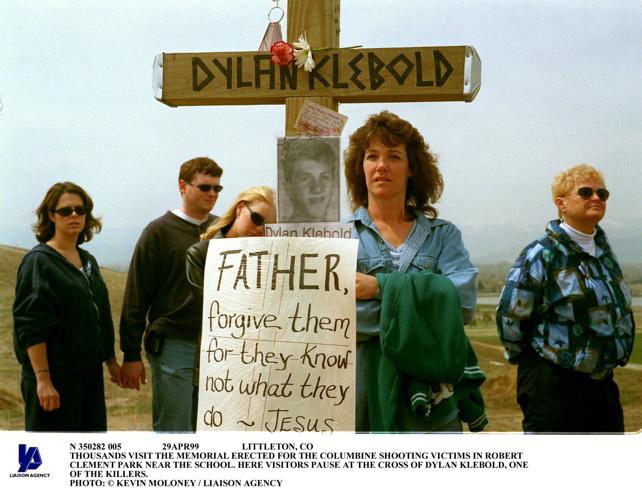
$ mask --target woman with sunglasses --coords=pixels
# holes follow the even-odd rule
[[[38,431],[90,432],[107,430],[102,363],[106,363],[113,382],[120,385],[120,367],[114,355],[114,331],[107,288],[101,276],[97,262],[89,253],[78,246],[101,230],[101,221],[92,215],[93,202],[83,188],[69,181],[52,185],[36,211],[37,221],[34,228],[39,244],[24,256],[18,270],[13,314],[14,328],[14,347],[22,369],[21,389],[25,404],[25,431]]]
[[[194,293],[202,303],[205,263],[210,239],[265,236],[265,223],[274,223],[276,219],[275,194],[272,188],[264,186],[258,186],[242,191],[223,215],[212,224],[201,237],[202,241],[190,247],[187,252],[186,265],[187,278],[193,288]],[[200,349],[198,350],[195,362],[193,409],[193,425],[195,429],[195,420],[198,402],[199,362]],[[198,343],[200,344],[200,331]]]
[[[552,182],[552,195],[560,219],[549,222],[545,234],[524,249],[508,273],[497,310],[497,327],[509,361],[518,365],[517,398],[524,415],[522,424],[524,432],[624,432],[623,415],[618,388],[613,378],[613,369],[627,363],[632,350],[634,335],[634,320],[631,308],[631,291],[624,282],[622,272],[603,230],[598,224],[604,216],[609,195],[602,173],[594,167],[582,164],[560,172]]]

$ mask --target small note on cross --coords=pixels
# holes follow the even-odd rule
[[[309,135],[320,136],[340,136],[343,129],[347,121],[348,117],[311,101],[306,100],[301,109],[294,126],[297,129]]]

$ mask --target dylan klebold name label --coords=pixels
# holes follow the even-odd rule
[[[210,240],[205,271],[197,430],[329,432],[354,430],[355,357],[356,353],[355,280],[357,240],[321,238],[241,238]]]

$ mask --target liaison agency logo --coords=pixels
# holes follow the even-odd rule
[[[19,467],[17,473],[10,474],[10,477],[50,477],[50,473],[42,473],[30,472],[38,469],[43,463],[38,447],[29,447],[25,444],[18,444],[18,463]]]

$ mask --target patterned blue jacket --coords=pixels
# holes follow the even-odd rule
[[[624,281],[622,273],[603,230],[598,226],[595,237],[596,257],[591,256],[582,250],[559,225],[559,221],[552,221],[547,225],[546,234],[524,249],[508,273],[498,306],[496,319],[498,331],[506,350],[505,355],[510,362],[517,363],[519,354],[526,345],[531,345],[539,355],[565,368],[589,374],[598,379],[607,376],[615,366],[626,364],[632,351],[635,329],[631,305],[631,291]]]

